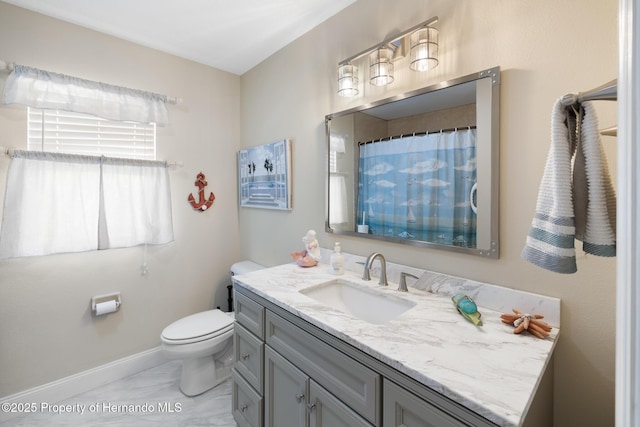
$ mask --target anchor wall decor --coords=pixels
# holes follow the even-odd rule
[[[199,188],[199,200],[200,201],[196,202],[193,194],[189,194],[188,200],[191,204],[194,209],[202,211],[207,210],[211,206],[215,199],[214,193],[210,193],[208,200],[205,197],[205,193],[204,189],[208,184],[205,179],[205,175],[201,172],[197,175],[197,179],[194,184]]]

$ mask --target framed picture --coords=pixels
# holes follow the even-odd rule
[[[291,210],[291,139],[285,139],[239,151],[238,156],[238,182],[240,206],[269,209]]]

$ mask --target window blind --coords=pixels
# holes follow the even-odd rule
[[[156,127],[154,123],[148,124],[107,120],[96,116],[59,110],[39,109],[28,107],[28,150],[54,152],[85,155],[103,155],[107,157],[114,157],[152,160],[156,160]]]

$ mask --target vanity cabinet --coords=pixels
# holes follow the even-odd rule
[[[236,327],[235,331],[236,363],[233,372],[233,413],[239,426],[290,427],[461,427],[465,426],[484,427],[496,425],[468,410],[323,330],[242,287],[235,287]]]
[[[246,296],[241,294],[236,294],[234,299],[235,303],[235,313],[236,321],[234,325],[234,367],[232,371],[232,414],[239,427],[263,427],[264,421],[263,395],[264,391],[264,307]]]

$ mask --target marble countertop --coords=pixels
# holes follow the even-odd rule
[[[348,257],[346,265],[356,271],[347,271],[341,276],[332,275],[328,265],[322,263],[312,268],[302,268],[292,263],[234,276],[234,284],[248,289],[269,301],[335,336],[500,426],[521,426],[554,349],[559,330],[560,301],[556,299],[397,265],[388,265],[389,287],[379,286],[377,278],[367,281],[361,281],[362,266],[357,265],[358,257]],[[416,303],[414,307],[398,317],[383,324],[372,324],[322,304],[298,291],[337,278],[373,288],[395,298],[407,299]],[[503,312],[511,312],[511,307],[530,313],[543,314],[547,322],[554,326],[550,337],[543,340],[526,333],[513,335],[513,327],[502,323],[500,317]],[[482,315],[483,326],[478,327],[463,318],[456,310],[449,296],[462,291],[475,299]],[[397,292],[397,279],[400,271],[406,271],[421,277],[418,281],[409,279],[409,293]]]

